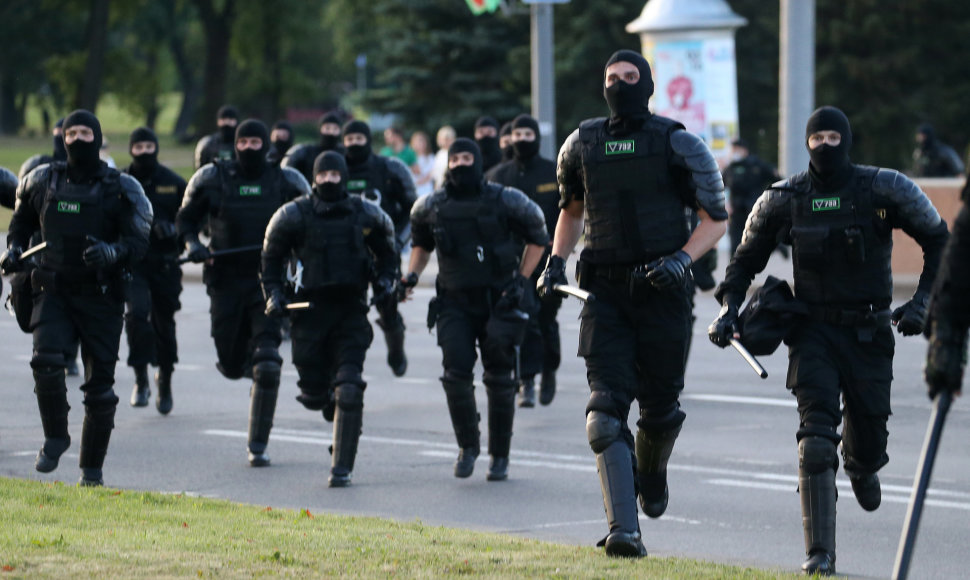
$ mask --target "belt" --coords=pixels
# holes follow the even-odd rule
[[[628,283],[633,276],[641,274],[634,274],[642,271],[643,265],[617,264],[589,264],[592,276],[605,279],[613,283]]]
[[[872,326],[889,323],[891,316],[890,309],[876,310],[872,306],[848,309],[843,309],[809,305],[809,313],[814,320],[838,326]]]

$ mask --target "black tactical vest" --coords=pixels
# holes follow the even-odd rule
[[[652,116],[640,131],[621,137],[613,137],[606,132],[606,119],[589,119],[580,124],[579,135],[582,145],[582,162],[585,191],[585,248],[598,257],[594,261],[606,263],[630,263],[646,261],[674,252],[683,247],[689,236],[684,217],[684,201],[669,168],[669,136],[675,129],[684,129],[682,124],[662,117]]]
[[[501,286],[512,277],[519,263],[518,245],[513,239],[505,209],[500,199],[502,187],[495,184],[484,184],[481,195],[464,197],[446,196],[442,202],[435,207],[433,221],[433,234],[438,255],[439,272],[438,281],[445,290],[454,290]]]
[[[312,291],[335,286],[348,286],[364,289],[370,279],[371,255],[365,244],[363,215],[351,200],[345,200],[339,207],[325,213],[315,211],[313,198],[303,198],[296,202],[303,219],[304,244],[295,252],[303,265],[302,286],[305,291]]]
[[[348,165],[349,175],[347,185],[348,194],[359,196],[366,200],[378,205],[392,218],[392,222],[398,223],[402,209],[397,198],[398,192],[389,191],[389,175],[390,171],[385,160],[372,153],[364,164]]]
[[[253,245],[262,245],[266,226],[275,212],[285,201],[282,190],[282,170],[269,166],[260,178],[254,179],[245,179],[234,164],[215,163],[219,167],[222,190],[215,213],[210,216],[209,223],[211,239],[210,247],[213,251]]]
[[[121,190],[117,172],[110,171],[103,179],[93,184],[72,184],[66,180],[66,166],[61,163],[51,165],[51,177],[40,214],[42,236],[48,247],[40,256],[41,267],[64,274],[73,279],[94,279],[94,272],[83,263],[82,254],[89,244],[87,235],[106,242],[116,242],[120,236],[117,226],[120,209]]]
[[[822,193],[815,191],[807,172],[794,177],[790,181],[795,192],[792,198],[792,225],[791,234],[793,250],[795,293],[796,297],[810,304],[850,308],[874,304],[877,309],[887,309],[892,298],[891,256],[892,248],[892,229],[885,221],[885,210],[874,209],[872,186],[878,168],[857,165],[848,183],[840,191]]]
[[[145,193],[152,206],[155,221],[161,220],[175,222],[175,218],[180,206],[179,185],[173,181],[167,182],[168,173],[159,165],[149,178],[141,183]],[[161,240],[152,235],[150,239],[149,254],[166,254],[179,253],[181,249],[176,238]]]

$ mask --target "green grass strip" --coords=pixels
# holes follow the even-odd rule
[[[338,516],[301,510],[277,509],[188,496],[100,488],[91,489],[65,484],[0,478],[0,578],[75,578],[268,577],[461,578],[472,577],[753,579],[787,577],[773,572],[674,558],[652,558],[635,561],[610,559],[596,548],[561,545],[516,537],[424,525],[419,521],[403,523],[379,518]]]

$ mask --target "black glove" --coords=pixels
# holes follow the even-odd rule
[[[189,261],[197,263],[207,261],[211,256],[210,251],[197,239],[191,239],[186,241],[187,257]]]
[[[24,250],[19,245],[11,245],[0,257],[0,269],[5,274],[9,274],[21,271],[24,268],[20,257]]]
[[[108,243],[88,235],[86,239],[89,244],[82,254],[82,259],[87,266],[97,268],[103,268],[114,264],[120,260],[122,253],[120,245]]]
[[[900,307],[894,310],[891,316],[892,322],[896,327],[898,332],[904,336],[912,336],[922,333],[926,322],[928,307],[929,297],[928,293],[918,290],[914,295],[911,300]]]
[[[720,348],[724,348],[730,345],[730,341],[738,331],[737,323],[739,310],[738,304],[734,301],[725,296],[723,305],[720,311],[718,318],[714,320],[708,329],[709,340]]]
[[[527,283],[527,279],[517,271],[512,279],[503,287],[501,296],[495,305],[495,309],[506,310],[510,310],[519,308],[525,293]]]
[[[961,391],[964,371],[967,360],[966,330],[961,333],[953,329],[948,322],[933,322],[924,374],[930,399],[935,399],[936,395],[943,391],[957,392]]]
[[[176,227],[173,222],[165,220],[156,220],[152,227],[152,235],[159,240],[168,240],[176,237]]]
[[[692,263],[692,259],[687,253],[682,250],[678,250],[677,252],[654,261],[647,265],[647,271],[646,278],[656,289],[669,289],[683,286],[684,279]]]
[[[397,300],[402,303],[406,298],[410,289],[414,288],[417,284],[420,276],[415,272],[411,272],[406,276],[402,277],[396,287]]]
[[[386,276],[381,276],[374,281],[372,286],[373,294],[371,304],[378,306],[380,308],[387,304],[391,304],[396,303],[397,293],[395,287],[395,282],[393,278]]]
[[[561,299],[559,293],[555,291],[554,287],[558,285],[567,285],[568,281],[565,273],[566,263],[564,259],[555,255],[550,255],[544,270],[537,281],[536,291],[540,298],[546,301]]]
[[[266,301],[265,315],[272,317],[281,317],[286,316],[288,312],[286,308],[288,301],[281,290],[273,290],[270,294]]]

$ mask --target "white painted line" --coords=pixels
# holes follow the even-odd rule
[[[790,485],[785,485],[765,483],[754,481],[749,481],[729,479],[711,479],[704,482],[716,485],[738,487],[748,489],[758,489],[775,491],[790,492],[796,490]],[[925,505],[970,511],[970,503],[964,503],[938,500],[930,498],[925,499]],[[909,503],[909,496],[897,495],[888,495],[884,494],[882,497],[882,502],[905,504]],[[842,482],[837,482],[838,487],[849,487],[848,482]]]
[[[525,460],[518,459],[514,451],[510,459],[510,464],[515,466],[536,467],[548,468],[573,471],[596,472],[596,465],[574,465],[561,463]],[[455,452],[449,452],[428,450],[426,451],[421,451],[419,455],[434,457],[441,457],[450,458],[455,457]],[[484,454],[477,459],[484,460]]]
[[[425,378],[396,378],[391,381],[395,383],[414,384],[427,384],[438,383],[439,381],[431,379]]]
[[[684,399],[711,402],[721,402],[728,403],[786,407],[797,408],[797,402],[792,398],[781,399],[777,398],[762,397],[740,396],[705,394],[684,394],[680,397]]]

